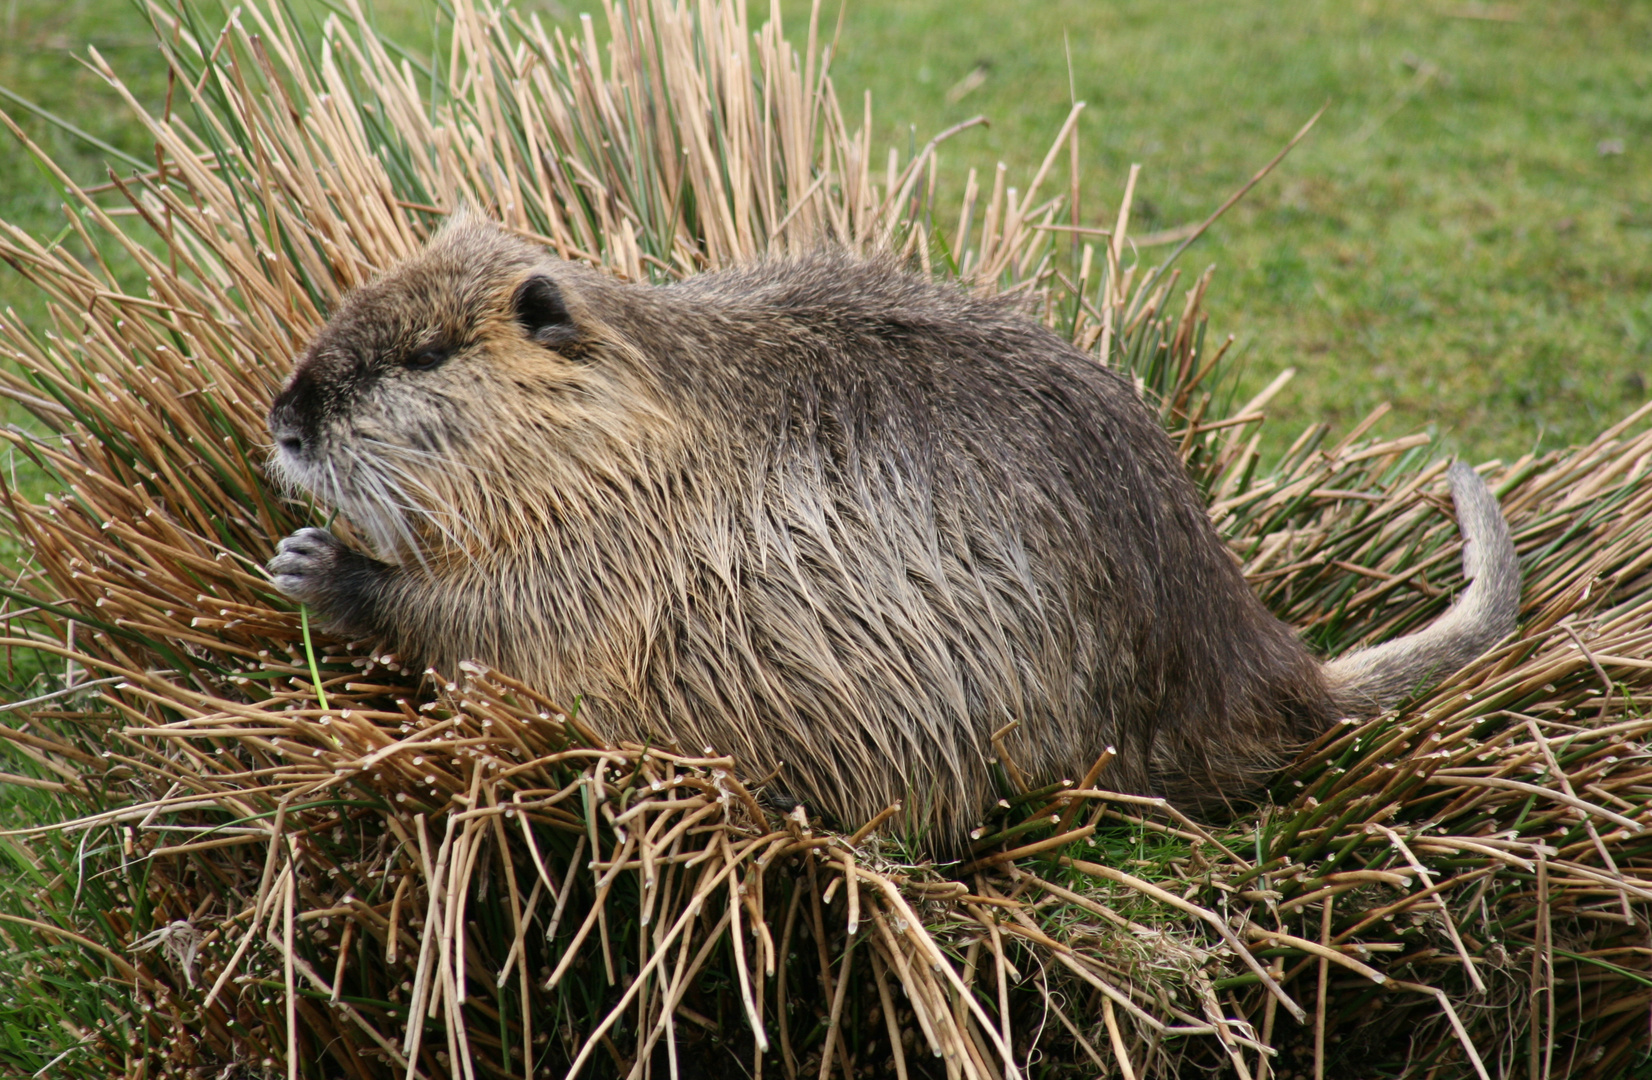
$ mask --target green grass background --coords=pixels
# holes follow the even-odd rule
[[[1090,103],[1081,127],[1085,221],[1110,223],[1130,163],[1143,164],[1134,220],[1138,233],[1199,220],[1273,154],[1320,104],[1330,107],[1309,140],[1183,259],[1189,272],[1216,264],[1212,328],[1237,335],[1246,363],[1243,390],[1256,389],[1287,365],[1300,374],[1276,402],[1269,446],[1277,451],[1308,420],[1349,424],[1385,400],[1396,407],[1383,432],[1434,428],[1447,449],[1484,459],[1586,439],[1646,399],[1652,355],[1652,8],[1644,3],[1438,3],[1068,0],[1013,5],[985,0],[865,1],[848,6],[834,72],[847,109],[858,115],[862,90],[871,90],[880,147],[901,146],[978,112],[992,120],[942,150],[942,174],[956,195],[966,167],[1008,162],[1012,180],[1029,176],[1075,96]],[[94,44],[149,102],[163,100],[167,80],[141,15],[123,0],[0,0],[0,83],[141,159],[153,156],[107,89],[74,59]],[[0,144],[0,216],[48,236],[62,228],[56,197],[26,153]],[[101,155],[4,103],[56,158],[87,182],[102,177]],[[411,45],[430,41],[430,9],[416,0],[380,0],[380,20]],[[35,319],[42,308],[25,282],[3,271],[0,301]],[[583,4],[520,3],[552,20],[572,21]],[[794,39],[806,30],[807,3],[782,5]],[[976,67],[985,75],[968,94],[947,96]],[[837,7],[827,4],[825,33],[834,28]]]

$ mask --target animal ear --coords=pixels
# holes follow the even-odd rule
[[[565,304],[561,289],[549,277],[537,275],[530,278],[519,287],[513,299],[513,315],[530,338],[545,344],[552,344],[571,337],[574,331],[573,321]]]

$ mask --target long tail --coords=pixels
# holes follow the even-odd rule
[[[1375,715],[1426,683],[1452,672],[1488,649],[1515,628],[1520,598],[1520,575],[1517,557],[1501,507],[1483,481],[1467,464],[1455,463],[1448,472],[1460,528],[1464,537],[1463,566],[1470,585],[1452,607],[1424,630],[1332,661],[1323,670],[1337,706],[1348,716]]]

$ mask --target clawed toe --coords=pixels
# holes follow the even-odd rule
[[[265,565],[272,584],[288,598],[302,602],[313,602],[324,587],[329,572],[336,563],[340,548],[336,540],[325,530],[311,527],[300,530],[282,539],[277,546],[277,554]]]

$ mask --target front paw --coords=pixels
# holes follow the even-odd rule
[[[279,541],[276,555],[268,563],[266,568],[272,582],[281,593],[294,601],[322,609],[327,609],[344,577],[344,563],[351,552],[324,529],[310,527],[302,529]]]
[[[303,528],[279,542],[277,552],[265,567],[272,583],[285,597],[308,606],[330,632],[348,638],[376,637],[384,631],[377,614],[381,609],[383,595],[394,569],[343,545],[324,528]]]

